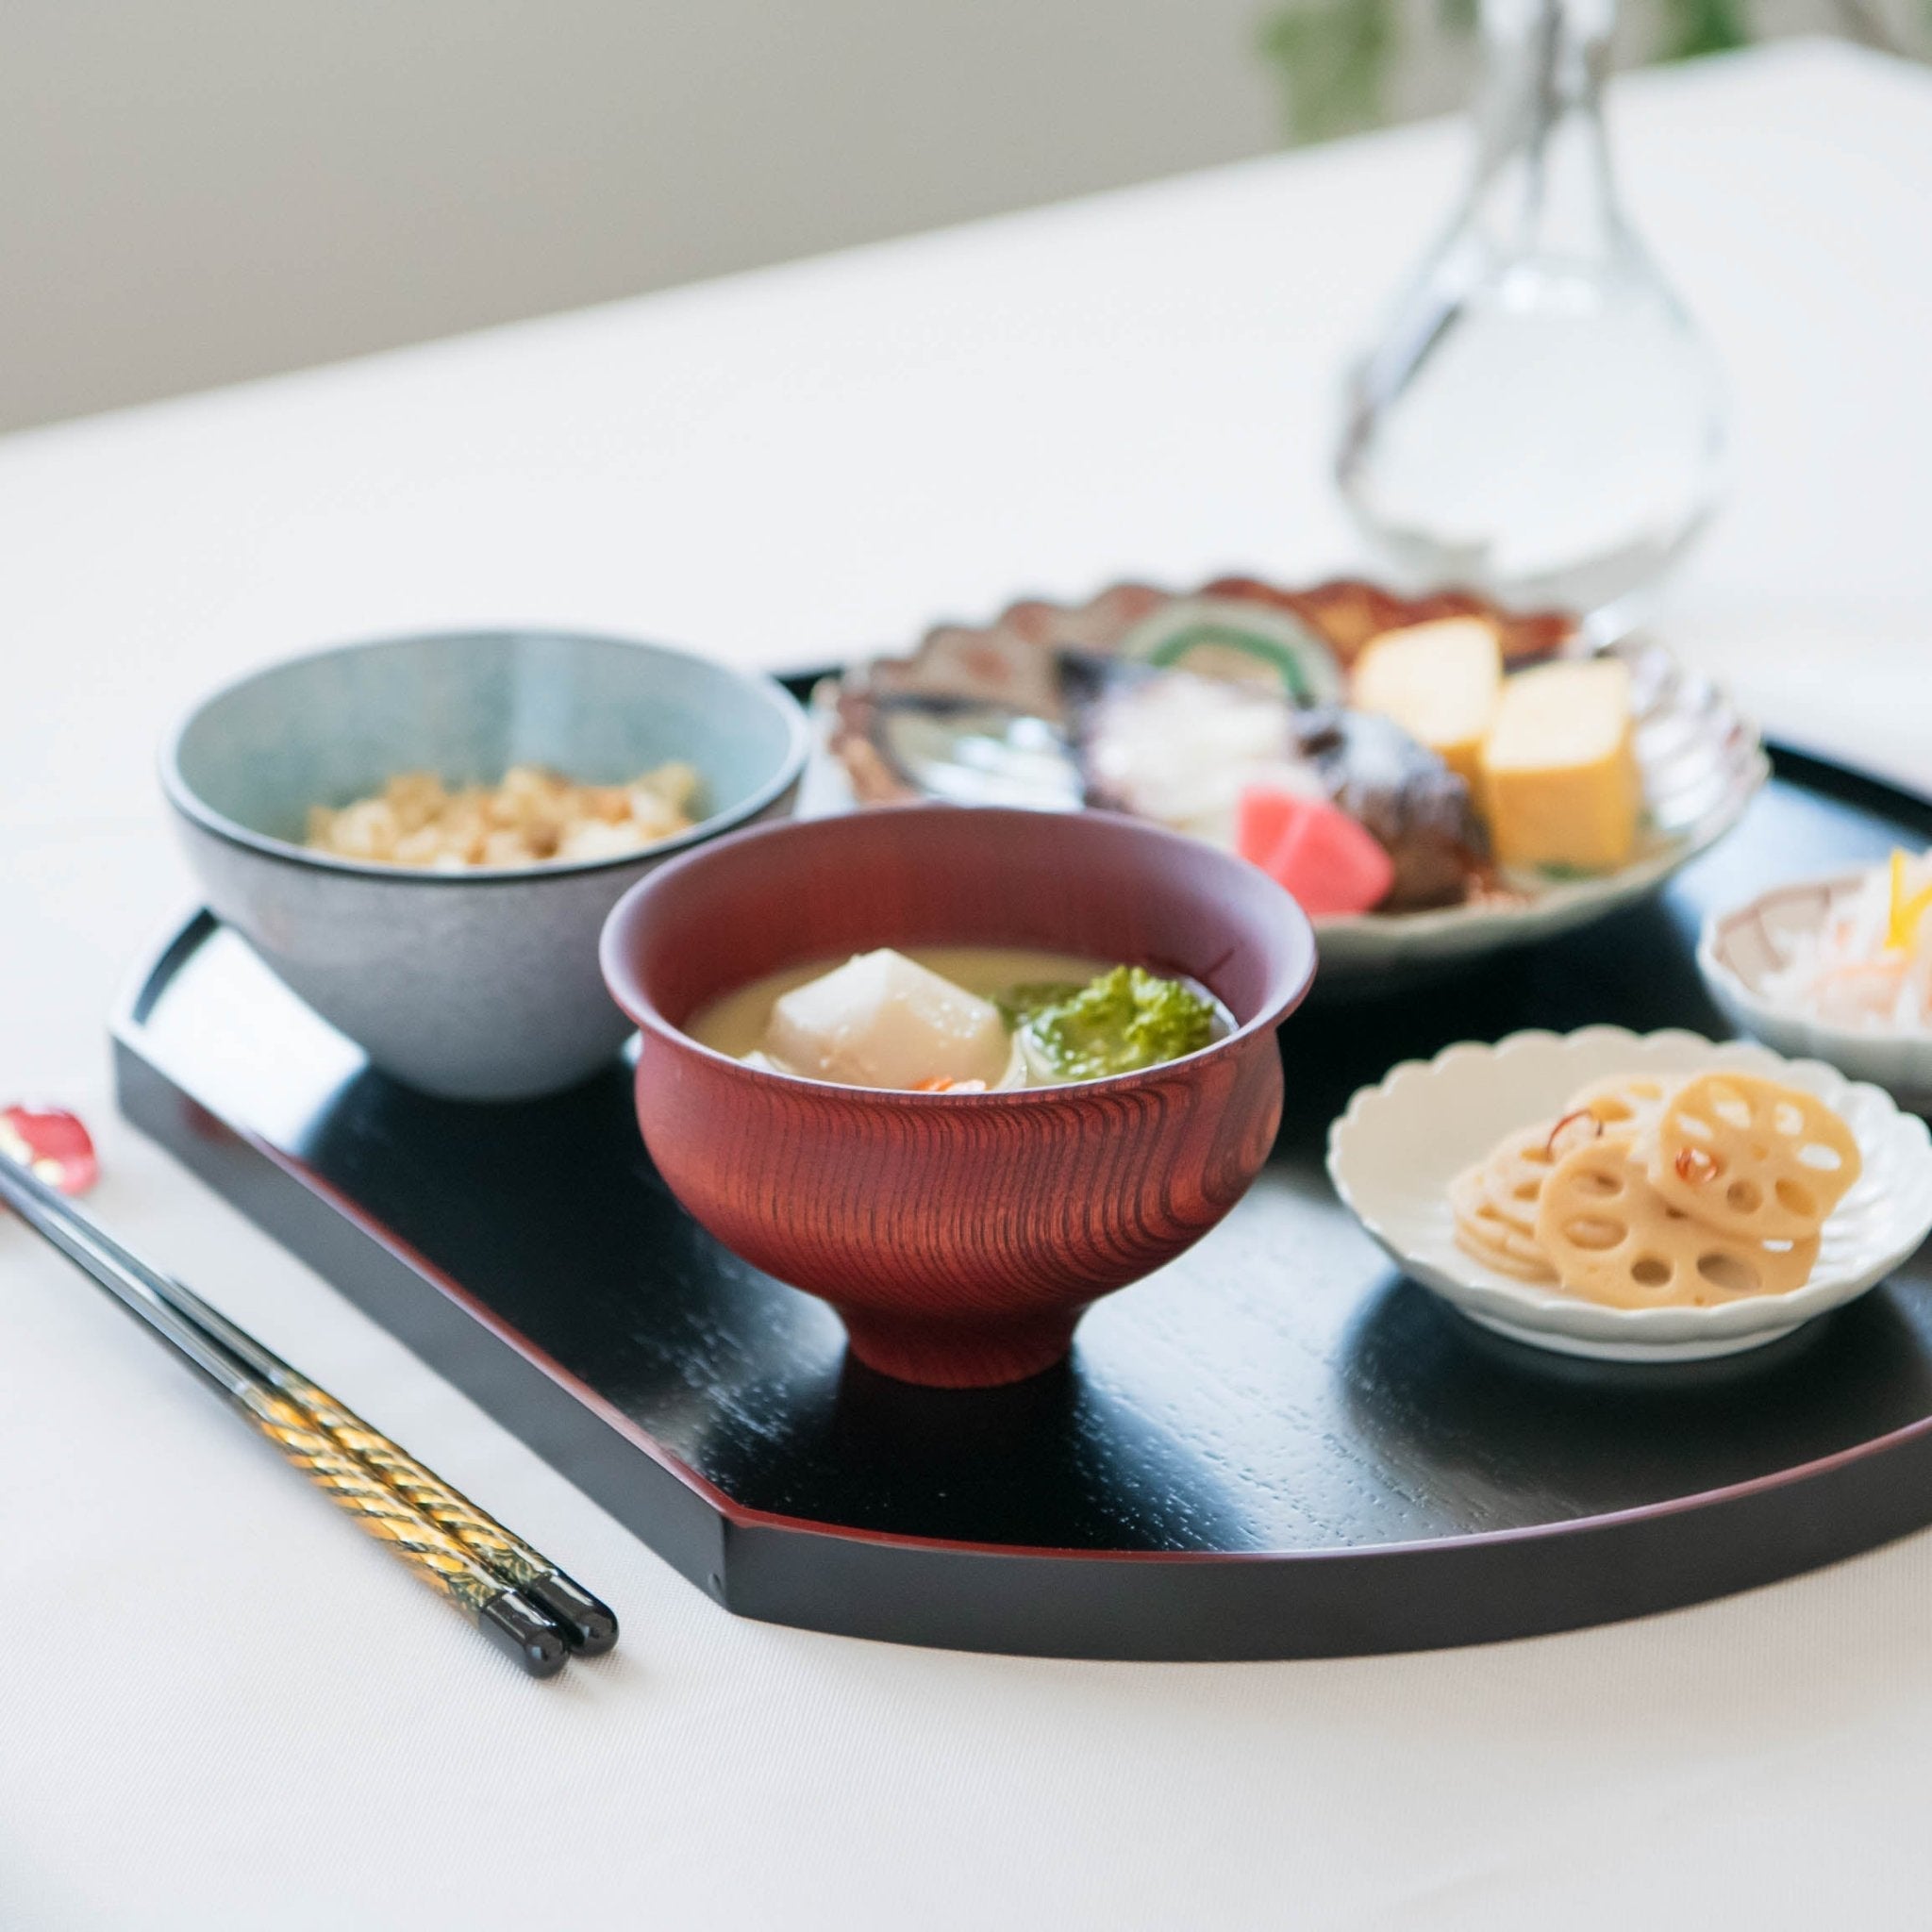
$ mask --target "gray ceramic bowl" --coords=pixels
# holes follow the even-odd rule
[[[600,981],[597,939],[606,915],[627,889],[664,858],[754,820],[790,812],[808,748],[803,711],[776,683],[667,648],[599,637],[519,631],[426,635],[337,647],[280,663],[222,689],[191,711],[162,754],[162,781],[208,901],[303,999],[400,1080],[443,1097],[504,1101],[556,1091],[587,1076],[617,1051],[630,1028]],[[441,874],[333,858],[300,844],[310,804],[341,805],[377,790],[397,771],[429,769],[448,782],[494,782],[513,762],[541,762],[584,782],[614,782],[674,758],[698,768],[708,816],[691,831],[624,858],[510,870]]]

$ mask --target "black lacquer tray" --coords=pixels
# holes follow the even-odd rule
[[[1455,1040],[1602,1021],[1722,1032],[1691,958],[1700,915],[1774,881],[1932,841],[1932,804],[1811,759],[1780,753],[1774,779],[1736,833],[1656,902],[1541,948],[1496,958],[1423,991],[1305,1010],[1284,1028],[1289,1109],[1275,1159],[1231,1219],[1176,1264],[1092,1311],[1067,1369],[1003,1391],[910,1390],[847,1363],[833,1316],[726,1255],[680,1212],[641,1153],[623,1065],[560,1099],[496,1108],[428,1101],[382,1078],[206,914],[192,920],[153,963],[114,1029],[123,1109],[730,1609],[783,1623],[897,1641],[1024,1653],[1148,1658],[1276,1657],[1361,1653],[1468,1642],[1594,1624],[1719,1595],[1840,1557],[1932,1521],[1932,1258],[1783,1344],[1719,1363],[1654,1370],[1567,1362],[1489,1337],[1397,1275],[1334,1201],[1320,1167],[1326,1126],[1356,1086]]]

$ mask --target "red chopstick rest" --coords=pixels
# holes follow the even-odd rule
[[[92,1141],[82,1122],[71,1112],[57,1108],[33,1108],[17,1105],[0,1110],[0,1154],[29,1169],[40,1179],[68,1195],[80,1195],[92,1188],[99,1175],[98,1160]]]

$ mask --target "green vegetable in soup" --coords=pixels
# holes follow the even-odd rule
[[[1211,1003],[1181,982],[1158,977],[1138,967],[1120,966],[1084,986],[1028,985],[1013,988],[995,1001],[1007,1022],[1018,1032],[1028,1054],[1062,1080],[1081,1080],[1141,1070],[1192,1053],[1211,1043],[1217,1014]]]
[[[1023,982],[991,997],[1009,1033],[1014,1032],[1040,1013],[1076,998],[1084,991],[1080,982]]]

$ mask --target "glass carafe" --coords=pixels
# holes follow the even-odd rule
[[[1339,485],[1361,525],[1405,583],[1475,587],[1517,607],[1558,606],[1586,614],[1596,636],[1625,629],[1645,591],[1695,537],[1715,504],[1724,442],[1723,385],[1705,341],[1624,219],[1616,198],[1601,115],[1614,0],[1482,0],[1487,73],[1476,109],[1477,164],[1459,214],[1396,302],[1382,337],[1352,372],[1337,466]]]

